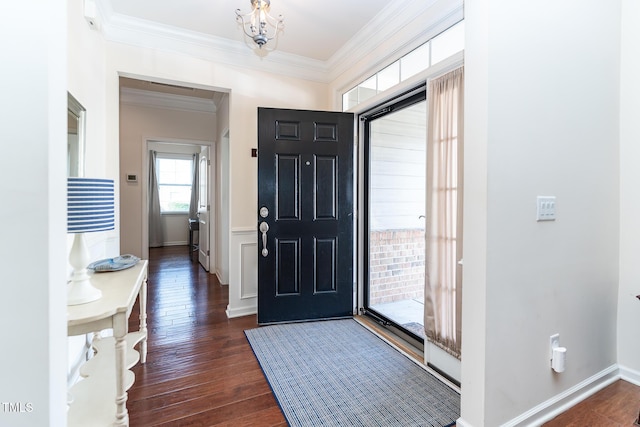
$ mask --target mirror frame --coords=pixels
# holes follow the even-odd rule
[[[77,120],[77,147],[71,147],[68,141],[67,165],[68,175],[74,177],[83,177],[85,170],[84,160],[85,144],[86,110],[75,97],[68,92],[68,117],[74,116]],[[77,164],[72,166],[71,164],[72,152],[70,152],[75,149],[75,156],[77,159]],[[68,125],[68,136],[70,133],[70,129]]]

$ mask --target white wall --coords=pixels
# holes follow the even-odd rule
[[[0,379],[0,426],[66,426],[66,385],[65,368],[67,361],[65,272],[66,218],[66,161],[67,133],[66,55],[67,17],[63,6],[44,0],[14,4],[5,2],[0,5],[0,47],[4,66],[0,72],[3,85],[0,109],[2,120],[0,135],[3,142],[3,154],[0,160],[1,194],[4,206],[0,213],[0,267],[2,271],[2,296],[0,300]]]
[[[465,6],[465,26],[464,151],[463,270],[462,311],[461,383],[464,391],[461,397],[461,418],[457,424],[466,427],[462,420],[471,425],[479,427],[484,425],[485,409],[487,404],[485,367],[487,362],[486,334],[487,316],[487,272],[488,192],[488,130],[489,126],[487,105],[489,97],[488,93],[489,67],[487,63],[489,52],[489,8],[485,2],[468,2]]]
[[[85,176],[115,179],[116,199],[118,196],[118,150],[108,150],[105,144],[107,127],[105,115],[105,88],[103,84],[105,77],[104,41],[100,33],[91,29],[84,18],[81,0],[69,0],[67,10],[67,26],[69,34],[67,41],[68,49],[68,69],[67,90],[86,108],[85,147]],[[116,205],[116,227],[114,231],[99,233],[90,233],[86,237],[92,260],[119,255],[119,218],[117,212],[120,207]],[[67,373],[70,381],[77,379],[77,366],[83,361],[86,350],[86,340],[84,336],[69,337],[68,350]],[[70,250],[72,239],[67,239],[67,251]]]
[[[105,115],[105,87],[102,83],[105,77],[104,41],[99,32],[91,30],[83,16],[82,0],[69,0],[67,12],[68,18],[68,91],[82,104],[86,111],[85,138],[85,176],[90,177],[115,179],[116,197],[118,199],[118,150],[108,148],[106,144],[106,134],[108,127]],[[117,213],[119,207],[116,204],[116,226],[114,231],[101,233],[91,233],[86,236],[92,258],[97,259],[118,255],[119,241],[119,219]]]
[[[640,325],[640,302],[634,296],[640,294],[640,222],[640,198],[638,191],[640,180],[640,123],[638,119],[640,112],[640,59],[638,55],[638,42],[640,38],[640,3],[635,0],[622,0],[622,24],[620,107],[620,271],[620,283],[618,307],[618,361],[626,376],[631,376],[633,381],[640,385],[640,342],[638,338],[638,325]]]
[[[465,209],[462,377],[462,425],[494,426],[513,421],[516,417],[592,377],[606,374],[616,362],[616,334],[619,216],[619,148],[618,144],[620,1],[593,2],[569,1],[514,2],[507,0],[480,0],[466,3],[466,44]],[[561,345],[568,347],[566,372],[558,375],[549,366],[549,335],[560,332]],[[557,196],[557,221],[535,222],[537,195]]]

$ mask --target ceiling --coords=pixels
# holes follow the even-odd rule
[[[251,0],[84,0],[85,16],[91,28],[100,31],[108,41],[138,46],[153,51],[186,52],[193,56],[233,66],[259,67],[263,71],[326,83],[360,66],[359,74],[366,72],[362,67],[379,67],[387,58],[405,53],[462,19],[463,11],[463,0],[324,0],[317,2],[302,0],[271,0],[271,15],[284,17],[284,29],[277,40],[270,41],[268,45],[276,51],[254,49],[255,45],[244,33],[236,20],[236,9],[245,14],[251,10]],[[173,81],[144,82],[122,77],[121,85],[128,99],[138,103],[165,102],[167,97],[173,97],[181,107],[185,105],[184,99],[195,99],[195,109],[209,111],[211,100],[216,105],[222,99],[220,94],[209,90],[201,91],[190,88],[176,88]],[[367,58],[368,53],[381,47],[387,47],[384,54]],[[163,94],[165,98],[149,97],[148,93]]]
[[[277,40],[269,41],[266,49],[257,49],[236,21],[236,9],[247,14],[251,9],[251,0],[83,0],[85,18],[92,29],[101,32],[106,41],[147,49],[151,52],[168,52],[186,55],[233,67],[258,68],[262,71],[316,82],[329,83],[344,75],[364,75],[405,54],[446,29],[463,18],[463,0],[323,0],[319,2],[300,0],[271,0],[271,15],[283,15],[284,29]]]
[[[385,8],[397,8],[400,2],[385,0],[324,0],[320,2],[310,2],[302,0],[271,0],[271,14],[274,16],[283,15],[285,27],[277,41],[277,51],[291,54],[319,61],[327,61]],[[245,44],[244,34],[236,21],[235,9],[240,9],[242,13],[248,13],[251,9],[251,0],[145,0],[103,0],[97,2],[105,23],[119,21],[173,31],[197,34],[218,39],[227,43]]]

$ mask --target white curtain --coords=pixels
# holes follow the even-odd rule
[[[164,240],[164,236],[161,218],[161,211],[156,167],[157,153],[156,151],[150,151],[149,176],[149,184],[148,193],[149,197],[148,204],[149,240],[149,247],[159,247],[163,246]]]
[[[455,356],[460,357],[461,339],[461,296],[462,270],[459,262],[462,257],[462,247],[463,139],[464,69],[459,68],[429,82],[428,90],[427,183],[426,269],[425,282],[425,331],[429,340]]]
[[[199,154],[194,152],[193,157],[193,175],[191,189],[191,195],[189,209],[189,219],[196,219],[198,210],[198,176],[199,162],[198,164]]]

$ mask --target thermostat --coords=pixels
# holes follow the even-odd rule
[[[126,177],[127,182],[137,182],[137,175],[135,174],[127,174]]]

